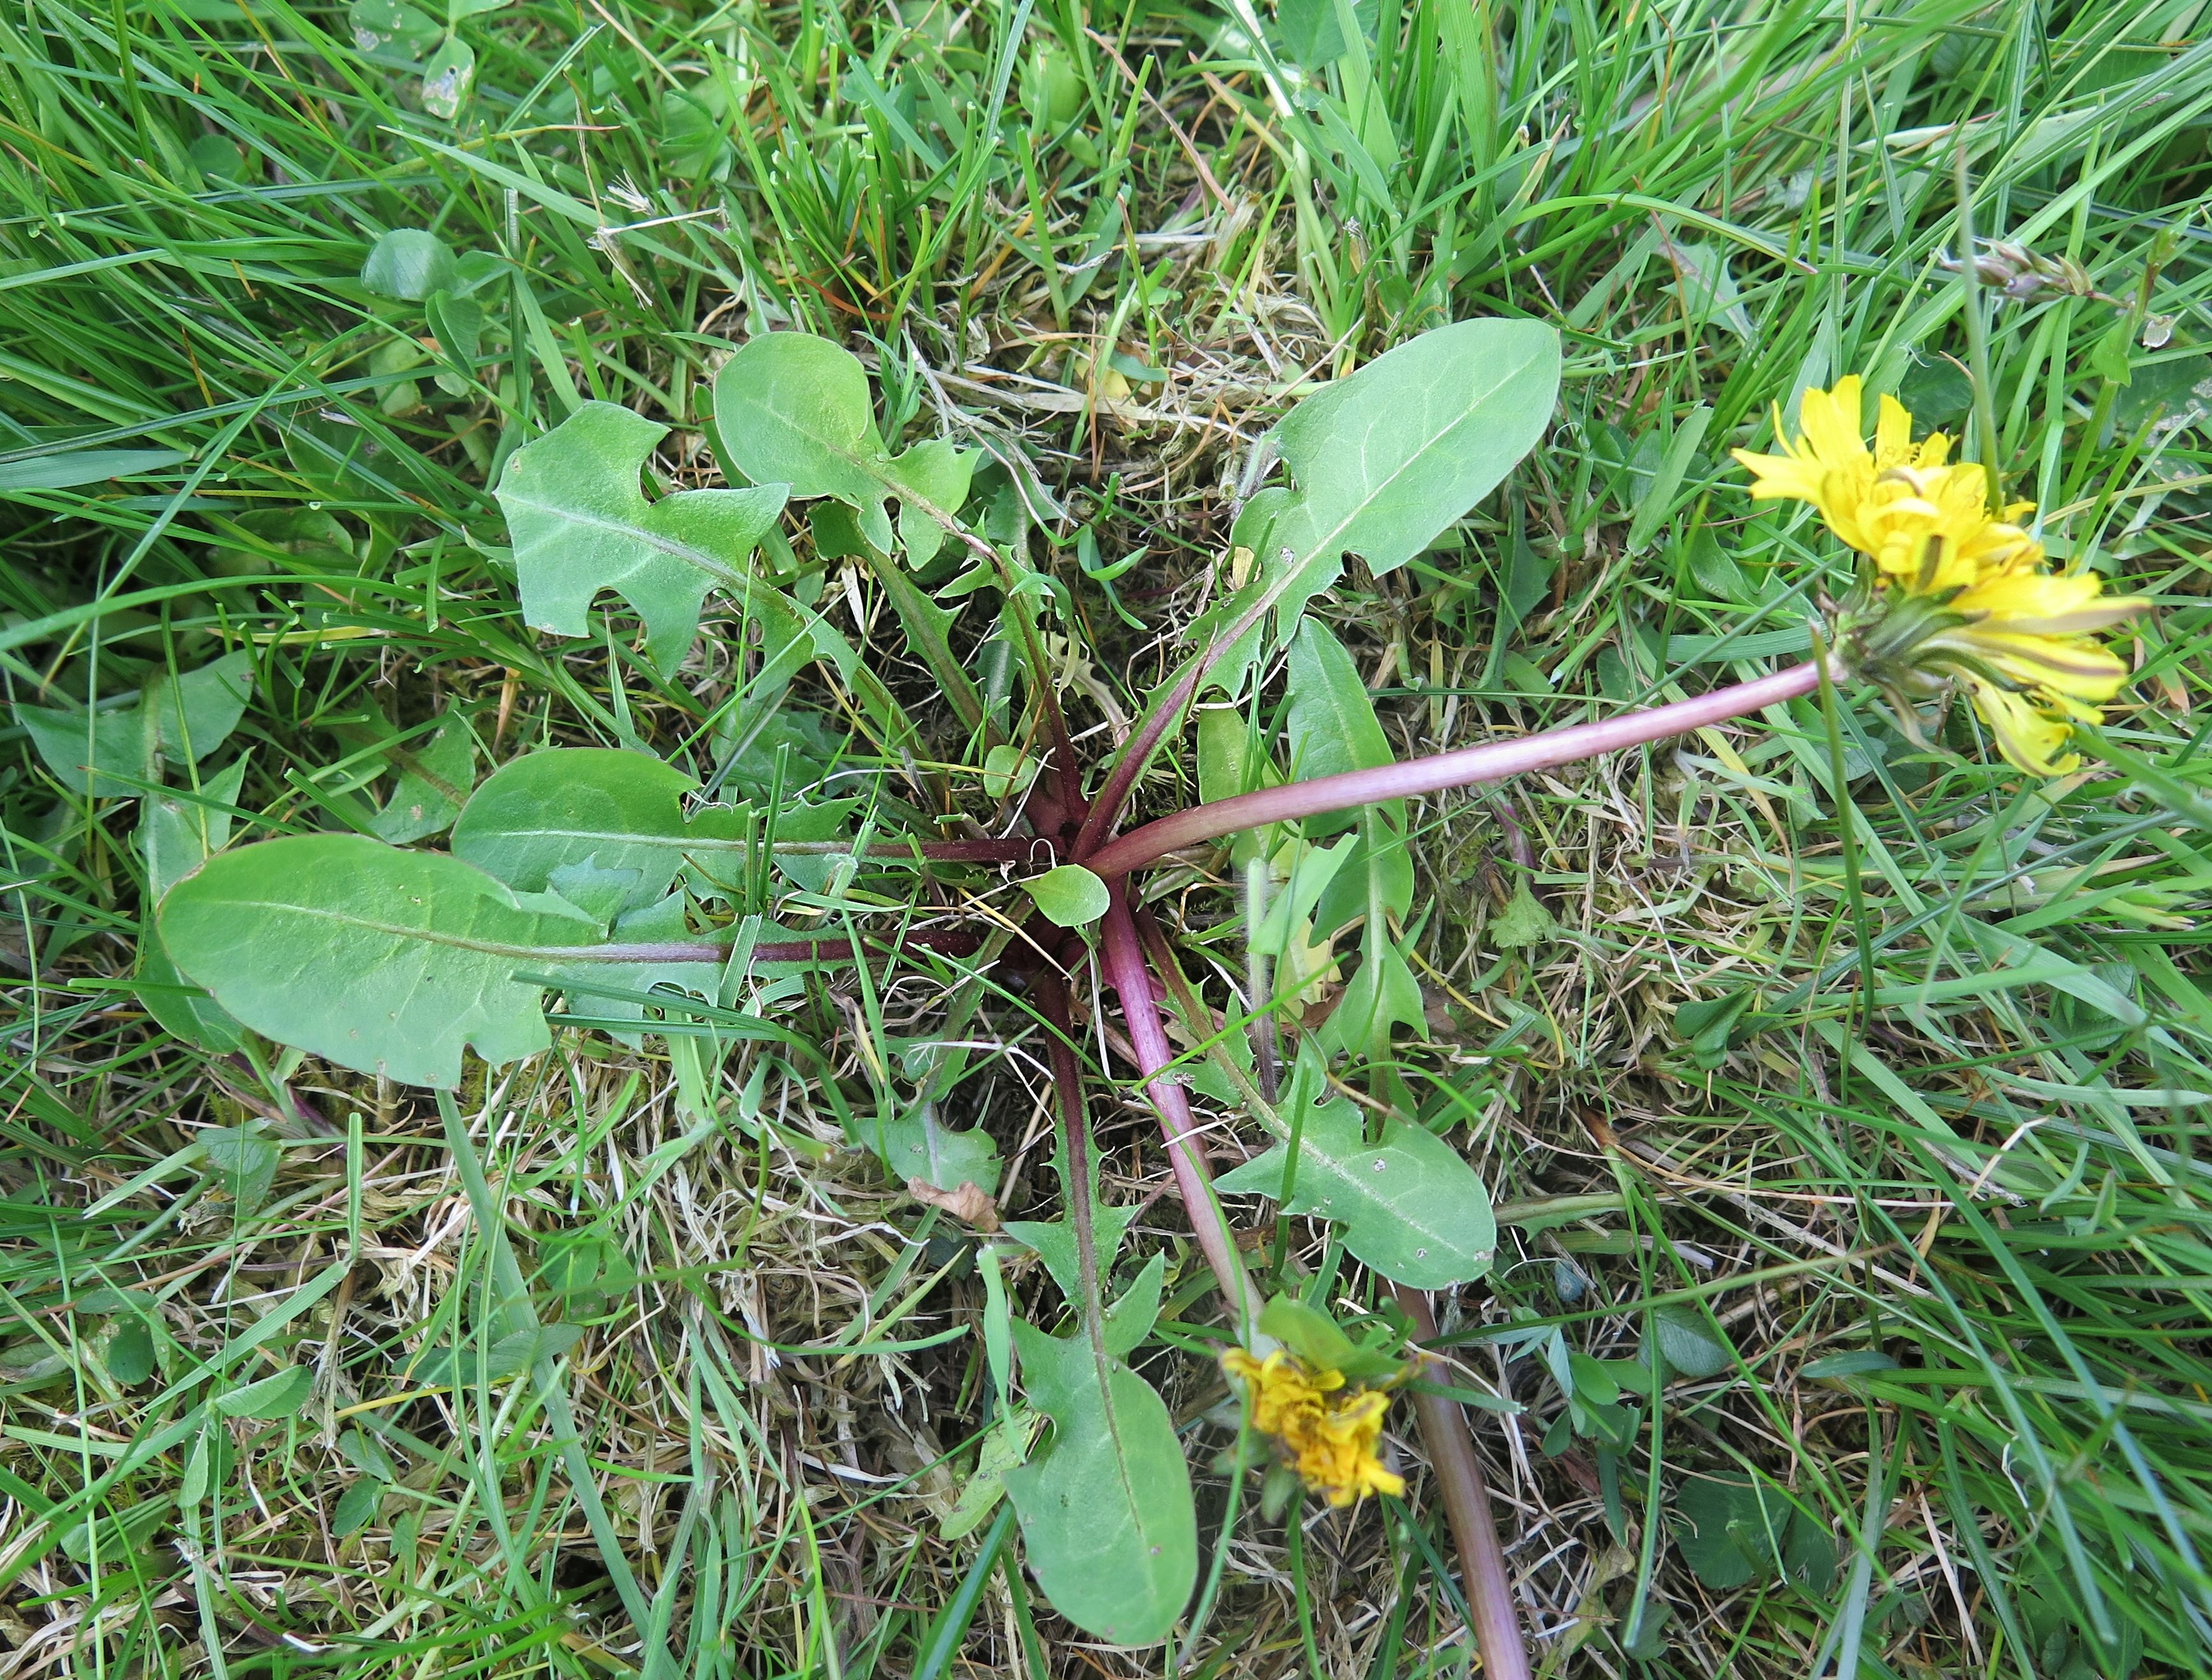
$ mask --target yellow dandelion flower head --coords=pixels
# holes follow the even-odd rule
[[[1939,432],[1914,443],[1911,413],[1889,395],[1881,396],[1872,447],[1862,438],[1863,383],[1856,374],[1802,397],[1797,434],[1788,435],[1778,406],[1774,418],[1782,453],[1733,452],[1753,472],[1754,500],[1795,499],[1814,505],[1832,532],[1872,562],[1870,579],[1838,622],[1838,651],[1849,665],[1894,694],[1923,692],[1947,679],[1961,680],[2008,761],[2033,774],[2070,773],[2080,759],[2064,750],[2075,722],[2094,723],[2126,682],[2127,666],[2092,637],[2148,605],[2142,598],[2104,598],[2102,580],[2089,572],[2052,573],[2044,549],[2021,522],[2035,511],[2024,501],[1992,512],[1983,466],[1949,461],[1950,439]]]
[[[1224,1368],[1244,1383],[1253,1428],[1273,1439],[1283,1458],[1309,1487],[1340,1508],[1373,1493],[1402,1495],[1405,1482],[1382,1465],[1378,1449],[1389,1397],[1383,1391],[1361,1387],[1346,1392],[1342,1373],[1310,1366],[1279,1348],[1261,1360],[1242,1349],[1231,1349],[1223,1356]]]

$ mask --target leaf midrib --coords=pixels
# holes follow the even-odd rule
[[[1316,1145],[1310,1127],[1304,1139],[1298,1165],[1301,1174],[1311,1164],[1317,1163],[1370,1208],[1380,1210],[1404,1228],[1421,1234],[1455,1252],[1473,1253],[1462,1246],[1457,1239],[1440,1233],[1435,1228],[1407,1216],[1401,1209],[1376,1195],[1341,1158]],[[1386,1153],[1412,1167],[1413,1176],[1419,1177],[1419,1163],[1391,1140],[1378,1145],[1361,1144],[1362,1154]],[[1296,1189],[1296,1185],[1285,1185],[1285,1189]]]
[[[698,838],[632,831],[540,828],[501,828],[495,831],[500,839],[507,840],[592,840],[641,845],[675,850],[729,851],[744,850],[747,843],[744,839]]]
[[[520,506],[593,530],[629,537],[664,555],[678,559],[726,584],[749,585],[753,581],[745,574],[683,543],[659,536],[636,522],[613,519],[556,505],[514,490],[505,491],[501,498]],[[705,491],[686,491],[678,495],[712,494]],[[770,485],[750,488],[770,489],[789,488]],[[653,505],[645,504],[647,512]]]
[[[473,939],[435,930],[382,922],[362,915],[291,902],[228,899],[223,907],[230,913],[267,912],[325,921],[385,935],[492,955],[520,959],[568,958],[588,959],[606,948],[605,943],[593,945],[516,945],[496,941]]]
[[[1469,397],[1466,405],[1443,428],[1420,444],[1400,465],[1380,481],[1369,485],[1352,512],[1337,522],[1287,573],[1284,580],[1265,600],[1269,605],[1283,589],[1316,563],[1319,556],[1342,552],[1342,534],[1356,522],[1359,513],[1374,503],[1384,491],[1428,457],[1453,431],[1474,421],[1479,406],[1505,385],[1525,371],[1533,357],[1526,356],[1500,373],[1490,386]],[[1309,493],[1302,485],[1299,492],[1302,502]]]

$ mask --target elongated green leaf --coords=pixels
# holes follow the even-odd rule
[[[1308,819],[1303,826],[1309,835],[1326,834],[1356,821],[1360,834],[1350,857],[1332,876],[1314,905],[1315,937],[1328,936],[1355,918],[1363,918],[1362,961],[1323,1030],[1323,1044],[1359,1055],[1387,1056],[1394,1022],[1419,1031],[1424,1026],[1421,992],[1394,938],[1394,923],[1410,906],[1414,882],[1405,838],[1405,802],[1381,802],[1358,813]],[[1393,762],[1393,755],[1355,663],[1327,627],[1310,619],[1300,627],[1288,652],[1288,733],[1293,773],[1308,777],[1371,767]]]
[[[517,895],[493,876],[454,857],[400,851],[359,835],[319,834],[282,838],[218,854],[171,889],[158,912],[161,940],[179,968],[249,1028],[350,1068],[418,1085],[457,1085],[465,1045],[496,1064],[550,1046],[538,986],[514,979],[516,971],[544,972],[599,942],[599,925],[556,896]]]
[[[1189,1598],[1198,1573],[1195,1519],[1188,1474],[1170,1416],[1158,1393],[1115,1356],[1143,1338],[1157,1310],[1164,1256],[1155,1255],[1128,1295],[1108,1320],[1115,1331],[1103,1379],[1095,1349],[1084,1333],[1060,1339],[1018,1319],[1012,1327],[1029,1398],[1053,1421],[1053,1438],[1039,1460],[1005,1474],[1005,1487],[1020,1520],[1030,1565],[1053,1606],[1085,1632],[1126,1646],[1150,1645],[1166,1638]]]
[[[975,1471],[962,1486],[953,1509],[939,1519],[939,1537],[946,1541],[960,1538],[981,1525],[1005,1495],[1004,1475],[1024,1462],[1030,1443],[1044,1420],[1029,1406],[1017,1404],[1006,1411],[982,1440]],[[112,1372],[114,1363],[112,1354],[108,1362]]]
[[[1296,483],[1292,490],[1272,488],[1250,499],[1237,523],[1232,541],[1256,554],[1261,570],[1252,584],[1193,628],[1199,643],[1256,603],[1273,606],[1279,640],[1291,637],[1307,602],[1335,581],[1346,552],[1359,554],[1378,576],[1421,554],[1452,522],[1466,515],[1540,439],[1553,411],[1560,368],[1555,330],[1534,321],[1477,318],[1426,331],[1304,401],[1273,434]],[[1261,652],[1256,632],[1222,652],[1207,679],[1234,692]]]
[[[717,879],[732,878],[743,846],[746,816],[742,807],[708,806],[687,822],[681,802],[698,785],[680,769],[641,754],[605,749],[551,749],[509,761],[478,786],[455,823],[451,839],[453,852],[520,890],[536,893],[553,886],[556,870],[590,863],[605,870],[636,870],[638,895],[653,899],[665,893],[687,859],[708,859],[702,868]]]
[[[271,1421],[294,1415],[304,1406],[313,1388],[313,1373],[311,1368],[295,1365],[218,1396],[211,1401],[212,1409],[221,1416]]]
[[[731,357],[714,379],[716,427],[738,471],[754,483],[785,482],[794,499],[835,496],[855,509],[866,540],[887,553],[893,545],[886,499],[902,500],[898,536],[917,565],[934,556],[944,537],[942,529],[917,502],[954,513],[967,499],[975,456],[941,440],[927,440],[894,458],[888,453],[873,417],[866,372],[857,357],[828,339],[794,331],[757,335]]]
[[[139,840],[146,870],[146,901],[156,903],[174,882],[228,843],[234,819],[228,807],[236,805],[248,761],[243,757],[206,779],[197,792],[164,793],[148,799],[141,814]]]
[[[1316,620],[1302,624],[1289,651],[1286,689],[1289,704],[1287,721],[1291,774],[1302,779],[1391,763],[1395,758],[1356,664],[1334,635]]]
[[[149,929],[143,937],[134,989],[141,1004],[161,1028],[180,1040],[219,1055],[238,1052],[244,1041],[245,1028],[203,988],[187,979],[171,960],[155,932]]]
[[[1358,1110],[1348,1098],[1328,1096],[1320,1056],[1309,1040],[1302,1048],[1281,1113],[1298,1131],[1298,1148],[1293,1165],[1287,1138],[1216,1181],[1224,1194],[1260,1193],[1279,1201],[1288,1213],[1324,1216],[1341,1225],[1347,1250],[1392,1281],[1431,1290],[1470,1281],[1489,1271],[1497,1241],[1487,1187],[1468,1163],[1441,1140],[1415,1124],[1387,1121],[1380,1143],[1366,1141]]]
[[[1557,333],[1541,322],[1479,319],[1435,328],[1302,402],[1277,428],[1278,443],[1297,485],[1298,497],[1276,518],[1272,541],[1288,547],[1322,587],[1343,553],[1358,552],[1378,576],[1409,561],[1492,490],[1540,438],[1553,414],[1560,364]]]
[[[63,488],[153,472],[187,459],[185,452],[171,449],[78,449],[48,454],[0,464],[0,494]]]
[[[668,429],[613,403],[586,402],[553,431],[514,452],[495,492],[510,528],[525,617],[536,628],[573,637],[587,632],[586,612],[599,591],[611,588],[630,604],[646,627],[651,656],[663,670],[672,669],[692,645],[705,596],[717,584],[740,600],[769,586],[750,578],[744,563],[781,512],[787,492],[781,483],[761,482],[750,488],[681,491],[648,504],[640,487],[643,464]]]

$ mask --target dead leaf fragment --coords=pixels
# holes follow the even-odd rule
[[[971,1180],[963,1180],[956,1190],[945,1191],[916,1176],[908,1180],[908,1192],[919,1201],[938,1208],[982,1233],[994,1233],[1000,1228],[999,1211],[994,1198]]]

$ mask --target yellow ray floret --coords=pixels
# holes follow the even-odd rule
[[[1231,1349],[1222,1356],[1224,1368],[1245,1384],[1253,1428],[1275,1440],[1289,1464],[1310,1489],[1325,1495],[1333,1506],[1345,1507],[1371,1493],[1403,1494],[1404,1482],[1383,1466],[1377,1452],[1389,1397],[1384,1392],[1363,1388],[1346,1392],[1341,1372],[1314,1368],[1279,1349],[1261,1361],[1242,1349]]]
[[[1775,414],[1783,453],[1734,452],[1754,476],[1754,499],[1796,499],[1814,505],[1838,538],[1871,560],[1875,600],[1914,598],[1925,610],[1910,622],[1924,628],[1902,646],[1884,646],[1882,660],[1925,676],[1960,677],[2008,761],[2034,774],[2064,774],[2080,761],[2064,749],[2075,722],[2093,723],[2125,683],[2129,668],[2091,637],[2148,606],[2142,598],[2105,598],[2102,580],[2092,573],[2051,573],[2044,549],[2020,522],[2034,511],[2031,502],[1990,512],[1984,468],[1948,460],[1950,439],[1938,432],[1914,444],[1911,413],[1889,396],[1881,397],[1872,449],[1862,439],[1863,381],[1848,375],[1831,391],[1808,390],[1801,401],[1799,433],[1790,438]]]

